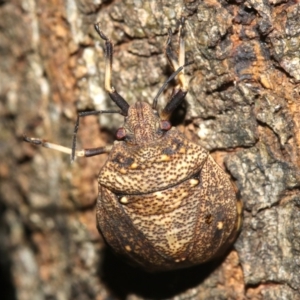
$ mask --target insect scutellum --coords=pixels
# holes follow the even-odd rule
[[[100,29],[99,23],[94,25],[94,27],[101,39],[105,40],[105,52],[106,56],[105,63],[105,82],[104,86],[106,91],[115,104],[119,107],[119,109],[99,110],[79,112],[75,124],[71,148],[49,142],[43,139],[28,137],[24,135],[23,140],[35,145],[39,145],[44,147],[66,153],[71,155],[71,162],[75,160],[75,157],[89,157],[110,152],[112,146],[110,145],[102,147],[78,150],[76,148],[77,134],[79,127],[80,118],[86,116],[97,115],[105,113],[117,113],[123,115],[126,119],[124,121],[130,123],[130,117],[128,114],[130,107],[126,100],[116,91],[112,84],[113,44]],[[152,107],[153,111],[157,111],[157,104],[159,96],[163,93],[169,83],[177,76],[179,83],[173,91],[171,99],[159,114],[160,128],[162,132],[170,129],[171,125],[169,119],[172,113],[184,99],[187,93],[188,85],[184,73],[184,68],[193,62],[185,63],[184,25],[185,21],[184,17],[180,18],[179,35],[179,50],[177,55],[172,47],[172,32],[170,28],[168,31],[168,35],[165,52],[168,60],[174,71],[161,87],[153,100]],[[116,137],[120,140],[125,138],[127,133],[124,127],[121,127],[117,132]],[[138,107],[137,103],[132,106],[132,110]]]

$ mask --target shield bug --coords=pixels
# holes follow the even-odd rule
[[[96,207],[98,229],[106,241],[115,252],[148,270],[167,270],[187,267],[206,262],[222,254],[234,240],[241,223],[241,203],[237,200],[235,192],[228,176],[213,159],[207,151],[197,144],[189,140],[170,124],[169,119],[173,111],[185,98],[188,87],[184,72],[184,61],[185,51],[183,33],[184,21],[182,18],[179,31],[179,48],[178,55],[173,49],[171,41],[172,32],[169,33],[166,49],[167,58],[175,71],[160,89],[151,106],[145,102],[137,102],[130,106],[112,86],[111,81],[113,53],[112,43],[95,24],[95,28],[100,37],[105,41],[106,58],[105,81],[105,89],[120,110],[93,111],[79,113],[75,127],[72,148],[68,148],[47,142],[40,139],[24,137],[25,141],[71,154],[72,161],[77,156],[91,156],[109,152],[108,159],[100,171],[98,179],[99,191]],[[76,138],[80,117],[103,113],[119,113],[125,116],[124,126],[118,129],[115,143],[111,146],[76,151]],[[168,103],[161,111],[157,111],[157,99],[166,87],[177,75],[178,84]]]

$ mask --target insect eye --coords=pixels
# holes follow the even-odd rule
[[[125,138],[126,134],[126,132],[125,128],[122,127],[118,129],[116,133],[116,137],[119,141],[120,140],[124,138]]]
[[[167,131],[171,129],[171,124],[170,122],[166,120],[162,120],[160,123],[160,126],[161,130]]]

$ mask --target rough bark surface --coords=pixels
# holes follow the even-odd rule
[[[297,1],[281,0],[263,1],[259,0],[233,1],[211,0],[109,1],[93,0],[2,0],[0,4],[0,266],[1,298],[6,300],[75,299],[205,299],[300,299],[300,112],[300,6]],[[232,250],[223,260],[189,269],[169,273],[151,274],[130,267],[111,254],[96,230],[94,205],[97,197],[97,173],[106,159],[105,155],[87,159],[79,159],[71,165],[68,156],[22,142],[22,134],[43,138],[66,146],[70,145],[77,111],[88,109],[105,109],[114,107],[104,90],[104,54],[103,43],[93,29],[94,22],[100,22],[105,33],[115,43],[115,55],[113,69],[113,84],[129,103],[141,100],[150,102],[170,72],[163,52],[168,27],[175,32],[177,21],[181,15],[186,16],[186,28],[187,60],[195,60],[187,69],[190,85],[185,116],[189,122],[184,122],[179,113],[174,123],[189,137],[211,151],[216,160],[230,173],[244,204],[244,223],[241,233]],[[81,121],[79,134],[80,146],[87,148],[101,146],[113,142],[113,131],[122,124],[122,118],[115,115],[103,115],[98,119],[92,116]],[[160,106],[168,100],[167,93],[160,98]]]

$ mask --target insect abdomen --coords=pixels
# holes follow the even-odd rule
[[[154,270],[164,269],[175,269],[205,262],[216,256],[227,243],[232,233],[235,229],[235,222],[237,218],[236,197],[228,177],[208,154],[203,161],[193,173],[183,180],[164,189],[160,189],[149,193],[125,193],[117,193],[102,184],[97,205],[98,224],[104,237],[117,253],[129,257],[136,262],[146,268]],[[185,146],[192,144],[189,140]],[[176,151],[172,155],[177,157]],[[137,187],[141,183],[135,182]]]

